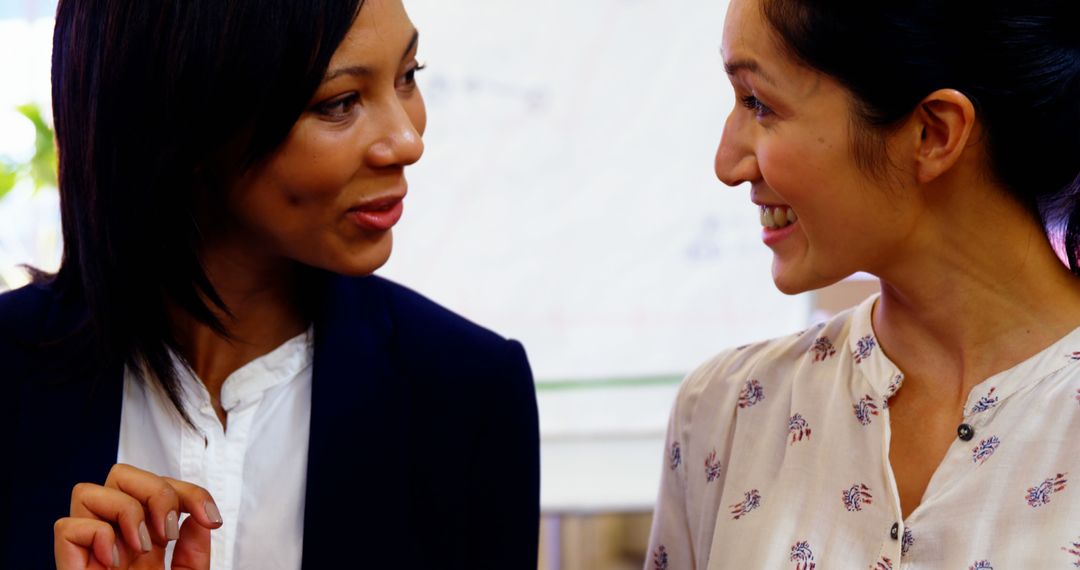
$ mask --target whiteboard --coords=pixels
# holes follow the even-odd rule
[[[411,187],[403,220],[395,230],[395,252],[382,274],[412,287],[476,321],[524,342],[539,380],[636,377],[686,372],[722,348],[792,332],[806,325],[810,310],[807,296],[788,297],[776,291],[770,276],[771,252],[761,243],[758,210],[750,203],[748,187],[728,188],[714,178],[713,159],[725,118],[735,103],[718,53],[727,1],[649,0],[555,0],[544,2],[493,0],[406,0],[405,4],[421,35],[419,59],[430,66],[418,76],[429,114],[425,157],[407,172]]]

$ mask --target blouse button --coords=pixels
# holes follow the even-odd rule
[[[894,523],[891,528],[890,533],[890,535],[893,540],[897,540],[899,536],[899,523]]]
[[[957,434],[959,438],[963,441],[969,441],[973,439],[975,434],[974,428],[968,424],[962,423],[957,430]]]

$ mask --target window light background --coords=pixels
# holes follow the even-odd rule
[[[712,161],[725,117],[735,104],[718,52],[727,0],[554,0],[547,2],[492,0],[404,0],[421,34],[419,59],[429,67],[418,76],[429,114],[425,157],[408,171],[410,190],[391,261],[377,273],[415,288],[465,316],[525,344],[537,377],[544,445],[543,502],[547,512],[649,509],[658,479],[667,414],[680,376],[721,349],[798,330],[809,321],[810,299],[777,293],[770,279],[771,252],[761,243],[758,215],[746,187],[729,189],[715,179]],[[24,159],[32,148],[33,128],[11,109],[32,100],[48,109],[53,0],[0,0],[0,154]],[[11,288],[26,280],[16,265],[27,262],[50,270],[57,267],[60,243],[56,191],[20,187],[0,201],[0,276]]]

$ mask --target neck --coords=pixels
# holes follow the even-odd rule
[[[950,213],[937,223],[932,219],[913,241],[919,244],[897,258],[902,260],[877,273],[882,282],[882,295],[873,312],[874,328],[884,350],[908,377],[904,384],[922,384],[940,398],[955,399],[961,406],[973,386],[997,373],[1002,372],[1041,351],[1080,325],[1080,283],[1054,254],[1039,223],[1012,200],[992,200],[983,195],[979,206],[952,207],[941,210]]]
[[[300,305],[300,269],[293,261],[253,254],[247,249],[219,245],[204,251],[203,261],[208,277],[229,311],[229,315],[215,311],[232,338],[222,337],[209,327],[184,314],[176,314],[178,342],[197,377],[204,383],[215,405],[219,407],[221,388],[228,376],[249,362],[271,351],[289,339],[303,332],[310,324]]]

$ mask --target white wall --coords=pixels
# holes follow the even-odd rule
[[[426,156],[411,172],[406,215],[397,231],[395,255],[383,272],[486,324],[525,341],[540,379],[612,377],[682,373],[721,348],[796,330],[808,320],[808,300],[779,294],[770,282],[770,254],[760,241],[760,225],[746,188],[729,189],[714,179],[713,158],[724,119],[734,104],[718,52],[726,0],[555,0],[544,2],[493,0],[405,0],[421,35],[420,59],[430,63],[420,80],[430,108]]]

